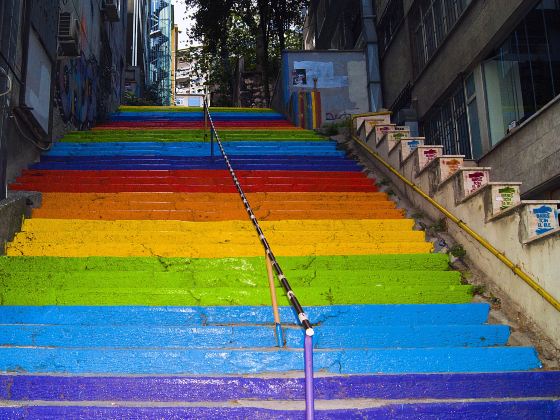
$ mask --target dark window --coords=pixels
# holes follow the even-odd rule
[[[20,23],[21,9],[21,2],[17,0],[0,0],[0,53],[3,59],[16,73],[17,77],[20,77],[18,65],[18,40]]]
[[[540,109],[560,93],[560,0],[549,0],[540,2],[523,20],[506,40],[484,64],[485,85],[488,107],[488,117],[490,125],[490,134],[492,146],[500,141],[507,132],[509,127],[525,120]]]
[[[464,155],[468,159],[472,158],[469,134],[469,125],[464,87],[461,79],[455,86],[450,95],[445,98],[440,104],[432,108],[428,113],[423,122],[423,128],[427,143],[432,144],[443,145],[445,154],[457,155]]]
[[[404,17],[403,0],[390,0],[387,5],[385,10],[378,24],[378,28],[380,49],[381,52],[385,51],[396,32]]]
[[[423,0],[414,8],[411,14],[411,35],[413,39],[413,50],[415,73],[420,72],[446,38],[447,35],[454,26],[463,12],[472,0]]]

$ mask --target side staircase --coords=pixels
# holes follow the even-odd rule
[[[277,347],[264,253],[221,156],[212,156],[201,111],[176,108],[123,108],[111,121],[88,132],[70,133],[11,185],[12,190],[43,191],[43,205],[32,214],[0,260],[0,418],[188,418],[269,419],[304,418],[303,345],[304,332],[282,289],[277,285],[285,346]],[[316,418],[466,419],[481,418],[528,419],[560,419],[560,373],[539,370],[541,365],[534,348],[508,346],[509,327],[488,323],[489,304],[472,302],[472,286],[462,284],[460,273],[450,271],[446,255],[432,253],[432,245],[405,215],[335,143],[307,130],[297,129],[272,110],[214,109],[212,114],[237,174],[273,249],[316,330],[314,350]]]

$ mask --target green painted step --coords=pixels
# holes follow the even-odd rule
[[[31,271],[52,271],[56,272],[93,270],[98,271],[200,271],[208,269],[224,271],[233,270],[262,272],[265,263],[263,257],[212,259],[177,258],[139,257],[123,258],[109,257],[67,258],[53,257],[0,257],[0,272]],[[278,257],[278,260],[284,270],[407,270],[430,271],[449,271],[448,256],[444,254],[411,254],[409,255],[373,255]]]
[[[37,288],[1,288],[0,303],[4,305],[24,305],[41,306],[52,305],[97,306],[131,305],[154,306],[270,306],[270,293],[268,288],[215,287],[190,289],[149,287],[145,288],[116,288],[106,289],[84,288],[63,289],[35,287]],[[417,285],[412,286],[392,285],[391,286],[327,287],[300,287],[294,289],[299,299],[308,306],[359,304],[444,304],[467,303],[472,300],[472,286],[450,286],[446,287]],[[288,306],[289,302],[283,289],[277,288],[278,305]]]
[[[210,269],[199,271],[165,272],[143,271],[73,271],[65,272],[33,271],[3,272],[0,278],[0,286],[5,289],[60,288],[139,288],[150,286],[161,288],[232,287],[262,287],[267,285],[267,274],[264,267],[260,270],[243,271],[239,270],[220,270]],[[420,285],[444,287],[461,284],[461,276],[459,272],[447,271],[370,271],[361,270],[351,271],[335,270],[331,271],[323,270],[287,270],[285,273],[293,287],[322,287],[326,286],[339,287],[375,287],[401,285],[402,287]]]

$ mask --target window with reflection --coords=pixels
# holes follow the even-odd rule
[[[522,122],[538,111],[556,96],[560,94],[560,0],[543,0],[530,12],[504,42],[483,65],[490,131],[491,145],[495,145],[507,135],[508,130]]]

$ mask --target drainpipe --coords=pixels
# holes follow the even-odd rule
[[[0,66],[0,80],[5,80],[5,83],[0,83],[0,201],[7,198],[7,138],[7,134],[6,125],[12,87],[12,80],[7,70],[5,70],[2,63]]]
[[[378,41],[375,22],[376,18],[372,0],[361,0],[361,14],[362,18],[363,34],[366,45],[367,82],[370,111],[377,112],[382,106],[382,98],[381,81],[379,61],[379,54]]]

